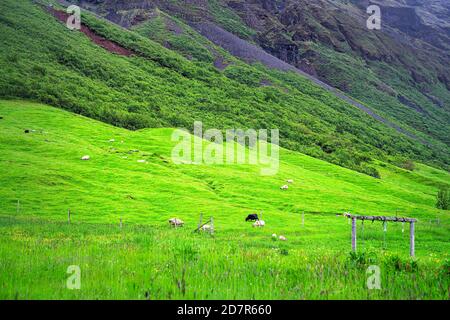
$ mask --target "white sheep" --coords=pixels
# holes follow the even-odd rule
[[[292,179],[288,179],[286,182],[290,184],[291,184],[295,181]]]
[[[279,188],[282,190],[288,190],[289,186],[288,185],[284,185]]]
[[[280,235],[279,238],[279,240],[284,241],[286,241],[287,240],[285,236]]]
[[[90,156],[88,155],[86,155],[82,157],[81,160],[85,161],[90,160]]]
[[[184,224],[184,222],[180,219],[176,218],[172,218],[170,219],[169,220],[169,224],[175,227],[183,226]]]
[[[200,230],[205,231],[210,231],[212,228],[212,226],[208,224],[204,225],[200,228]]]
[[[148,161],[144,160],[137,160],[138,163],[145,163]]]
[[[277,238],[277,236],[274,232],[274,234],[272,234],[272,238]]]
[[[265,226],[265,221],[261,220],[258,220],[251,226],[256,227],[261,227]]]

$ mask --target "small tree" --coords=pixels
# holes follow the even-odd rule
[[[448,189],[440,189],[437,195],[437,199],[436,206],[438,209],[447,210],[449,209],[450,199]]]

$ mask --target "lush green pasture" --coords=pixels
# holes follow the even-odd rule
[[[298,153],[282,149],[280,155],[280,170],[276,176],[261,176],[258,165],[176,165],[171,161],[172,129],[151,129],[128,131],[44,105],[20,101],[0,101],[0,270],[0,298],[134,298],[138,299],[185,298],[265,298],[269,299],[336,298],[448,299],[449,277],[448,273],[450,244],[448,211],[434,209],[436,193],[440,187],[449,185],[449,173],[420,164],[411,172],[380,162],[373,163],[382,175],[380,180]],[[390,223],[385,234],[380,223],[358,224],[358,256],[350,256],[350,226],[347,219],[335,215],[346,211],[359,214],[399,215],[417,218],[416,235],[416,261],[408,257],[408,226]],[[366,285],[366,267],[373,264],[381,266],[382,290],[367,290]],[[65,286],[68,265],[79,265],[82,272],[82,290],[68,290]],[[201,211],[205,217],[214,216],[215,236],[193,233]],[[252,228],[244,219],[248,213],[261,211],[267,226],[261,229]],[[186,222],[185,228],[171,229],[166,221],[172,217],[179,217]],[[294,179],[294,183],[285,193],[279,189],[286,179]],[[272,233],[286,236],[287,241],[272,240]],[[72,225],[67,224],[67,209],[72,211]],[[91,161],[80,161],[82,155],[90,155]],[[120,217],[125,225],[119,228]],[[137,163],[145,158],[147,163]]]
[[[299,240],[290,242],[272,241],[266,230],[218,232],[214,239],[205,234],[193,234],[191,229],[170,229],[165,226],[124,226],[121,231],[118,225],[80,223],[70,224],[30,218],[0,217],[1,234],[0,243],[1,288],[0,299],[99,299],[280,299],[447,299],[449,282],[448,263],[436,257],[417,262],[393,254],[374,250],[365,256],[361,255],[353,259],[343,250],[333,250],[332,234],[328,236],[328,247],[315,245],[313,239],[302,241],[308,237],[299,232],[290,236]],[[368,290],[366,286],[366,268],[373,263],[381,267],[381,290]],[[81,290],[66,289],[67,268],[71,265],[78,265],[81,270]]]

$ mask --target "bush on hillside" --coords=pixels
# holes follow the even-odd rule
[[[449,210],[450,196],[448,189],[440,189],[437,195],[436,208],[444,210]]]
[[[409,171],[414,171],[415,169],[415,163],[411,160],[407,160],[405,161],[401,164],[401,168],[402,168]]]

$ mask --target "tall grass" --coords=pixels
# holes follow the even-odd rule
[[[252,239],[227,236],[213,238],[206,234],[194,234],[191,229],[134,225],[125,225],[121,230],[118,224],[61,223],[38,219],[29,220],[10,216],[0,216],[0,254],[1,280],[0,298],[5,299],[265,299],[447,299],[449,283],[448,261],[414,261],[394,254],[369,251],[355,255],[339,250],[296,248],[290,247],[279,241],[269,241],[255,244]],[[367,277],[366,270],[369,265],[379,265],[381,269],[381,290],[369,290],[366,285]],[[66,289],[67,269],[71,264],[81,267],[81,290]]]

